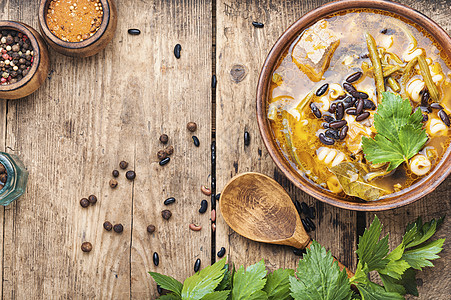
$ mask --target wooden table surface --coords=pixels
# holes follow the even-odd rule
[[[193,273],[193,264],[198,257],[206,267],[220,248],[225,247],[231,263],[250,265],[263,258],[271,270],[280,267],[295,267],[299,258],[288,247],[267,245],[247,240],[233,232],[218,214],[215,233],[211,231],[210,213],[198,214],[200,200],[208,198],[200,192],[201,185],[211,186],[213,178],[218,193],[233,175],[247,171],[258,171],[272,176],[286,188],[294,199],[305,201],[317,208],[316,230],[311,235],[353,270],[357,262],[355,251],[358,236],[374,217],[374,213],[357,213],[323,204],[294,187],[276,168],[260,139],[255,114],[255,92],[259,71],[269,50],[284,30],[305,13],[327,1],[264,1],[212,0],[181,1],[123,0],[117,2],[119,16],[117,34],[104,51],[91,58],[77,59],[66,57],[51,50],[51,73],[42,87],[34,94],[22,100],[0,101],[0,149],[21,156],[30,173],[26,195],[0,212],[2,299],[89,299],[153,299],[157,297],[156,284],[147,272],[155,271],[173,276],[182,281]],[[451,177],[431,194],[406,207],[377,214],[394,244],[400,242],[405,225],[420,215],[427,219],[445,214],[451,207]],[[450,265],[451,251],[447,240],[441,259],[419,274],[420,299],[447,299],[451,293]],[[38,28],[38,0],[0,0],[0,19],[18,20]],[[451,0],[405,0],[401,2],[425,13],[451,34]],[[133,182],[126,179],[122,170],[116,190],[109,187],[112,172],[121,160],[127,160],[137,176]],[[157,138],[164,132],[175,149],[170,164],[160,167],[155,153],[163,147]],[[197,122],[200,147],[196,148],[186,127],[188,121]],[[106,221],[124,224],[124,233],[106,232],[101,225]],[[79,199],[95,194],[99,200],[95,206],[84,209],[79,205]],[[437,237],[450,236],[451,228],[449,218],[438,232]],[[216,169],[211,166],[210,144],[216,142]],[[85,240],[93,243],[92,253],[83,253],[80,247]],[[161,211],[168,207],[174,214],[169,221],[161,219]],[[174,58],[173,49],[178,42],[182,45],[181,59]],[[172,196],[178,200],[172,206],[164,207],[163,200]],[[200,232],[189,231],[189,222],[204,226]],[[243,138],[244,131],[250,132],[251,144],[245,148]],[[135,37],[126,33],[128,28],[139,28],[142,33]],[[153,266],[152,255],[156,251],[160,256],[159,267]],[[255,20],[265,23],[264,29],[254,28],[250,23]],[[211,90],[212,73],[218,77],[217,89]],[[155,223],[156,232],[148,235],[146,226]]]

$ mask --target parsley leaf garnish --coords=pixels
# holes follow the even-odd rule
[[[266,284],[263,290],[266,292],[269,300],[285,300],[292,299],[290,295],[290,284],[289,277],[294,275],[294,270],[290,269],[277,269],[272,273],[268,274]]]
[[[238,269],[234,275],[233,279],[232,300],[247,299],[257,299],[266,296],[266,293],[262,291],[267,279],[265,278],[267,273],[264,261],[262,260],[255,264],[248,267],[245,271],[243,265]]]
[[[374,139],[362,137],[362,145],[363,151],[367,160],[375,164],[384,163],[389,163],[387,171],[391,171],[398,167],[401,163],[405,162],[419,152],[426,142],[428,138],[424,129],[422,129],[422,114],[419,109],[412,114],[412,107],[408,99],[402,99],[399,95],[389,92],[382,92],[382,100],[378,107],[377,112],[374,117],[374,125],[377,133]]]
[[[290,276],[291,290],[291,296],[295,299],[328,299],[332,300],[351,299],[353,294],[350,288],[350,284],[345,270],[340,271],[337,262],[333,262],[333,258],[330,251],[326,253],[326,249],[316,242],[314,240],[310,248],[306,250],[306,254],[299,262],[296,274],[297,278]]]
[[[180,300],[183,286],[183,284],[175,279],[169,276],[164,275],[154,272],[149,272],[149,273],[160,287],[164,289],[168,290],[174,293]]]

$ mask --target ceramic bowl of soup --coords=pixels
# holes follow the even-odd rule
[[[262,138],[273,160],[286,177],[302,190],[322,201],[341,208],[363,211],[378,211],[396,208],[418,200],[434,190],[451,172],[450,124],[451,102],[451,37],[434,22],[419,12],[400,4],[384,1],[361,1],[333,2],[307,13],[286,30],[273,47],[262,68],[257,89],[257,118]]]

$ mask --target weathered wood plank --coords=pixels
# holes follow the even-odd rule
[[[356,233],[356,213],[335,208],[317,201],[296,188],[277,170],[260,138],[256,121],[255,94],[259,72],[269,50],[286,28],[306,12],[328,1],[303,2],[287,1],[282,2],[272,1],[227,1],[217,1],[217,63],[218,85],[216,117],[217,139],[217,186],[219,192],[229,179],[238,173],[249,171],[261,172],[277,179],[288,191],[293,199],[298,199],[316,207],[319,216],[315,221],[318,229],[310,236],[332,251],[343,263],[353,269],[356,263],[354,252]],[[230,260],[239,265],[248,265],[264,258],[272,270],[279,267],[295,267],[299,258],[287,247],[266,245],[249,241],[239,236],[226,225],[223,219],[219,217],[217,226],[216,241],[216,248],[226,247]],[[246,70],[246,77],[239,83],[232,82],[231,73],[234,65],[242,65]],[[246,148],[243,143],[244,130],[251,134],[251,144]],[[260,21],[266,25],[261,30],[252,26],[252,21]]]
[[[145,58],[146,64],[136,75],[136,88],[142,91],[133,97],[136,111],[134,115],[135,157],[137,176],[134,187],[133,216],[133,230],[131,256],[131,296],[135,299],[156,299],[156,285],[147,272],[154,271],[173,276],[182,282],[185,278],[194,274],[193,267],[196,259],[200,257],[202,267],[209,265],[211,260],[211,243],[210,214],[206,213],[202,215],[198,212],[200,201],[206,197],[200,190],[201,185],[209,186],[211,125],[211,94],[210,89],[211,67],[211,2],[207,1],[171,2],[155,1],[151,4],[137,1],[130,7],[127,1],[120,5],[121,11],[128,10],[134,21],[131,25],[125,18],[118,25],[124,37],[123,45],[131,45],[133,41],[124,34],[129,26],[145,29],[137,40],[139,44],[139,53],[127,60],[131,65],[136,58]],[[162,132],[168,134],[170,143],[175,149],[169,164],[163,167],[159,166],[156,152],[164,147],[157,139]],[[168,221],[163,220],[160,213],[163,209],[170,209],[174,216]],[[194,133],[187,131],[186,124],[191,121],[198,123],[198,130]],[[182,46],[181,59],[176,59],[173,53],[174,46],[178,43]],[[159,253],[160,265],[156,268],[152,261],[152,255],[155,251]],[[204,227],[200,232],[191,231],[188,226],[192,222]],[[165,207],[162,202],[169,197],[176,197],[176,203]],[[155,224],[157,228],[156,233],[149,235],[145,228],[150,224]],[[195,147],[192,138],[193,133],[200,139],[200,147]],[[120,53],[126,52],[123,46]]]

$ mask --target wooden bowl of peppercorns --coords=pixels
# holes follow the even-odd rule
[[[113,38],[117,27],[117,12],[115,4],[113,0],[80,0],[76,1],[62,0],[41,0],[39,7],[39,21],[41,33],[48,44],[54,50],[67,56],[78,57],[87,57],[92,56],[104,49]]]
[[[47,46],[39,33],[29,26],[21,22],[7,21],[0,21],[0,99],[16,99],[28,96],[39,88],[48,76],[49,68],[49,62]]]

